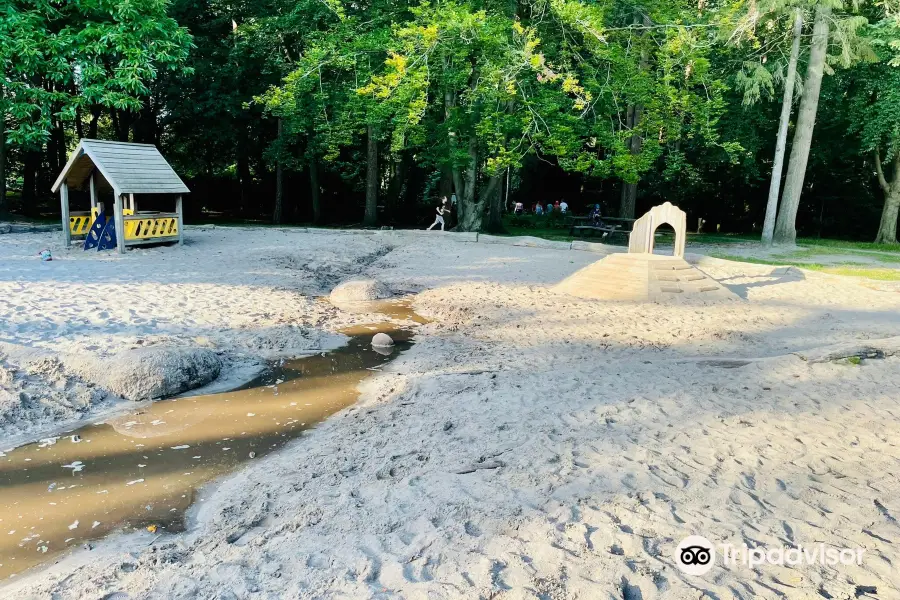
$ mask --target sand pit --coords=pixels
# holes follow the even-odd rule
[[[742,301],[714,305],[615,303],[557,295],[550,288],[598,258],[587,252],[384,236],[255,232],[244,235],[258,252],[237,266],[232,231],[192,231],[193,248],[138,251],[114,260],[133,265],[135,294],[127,308],[89,306],[68,299],[118,285],[103,277],[105,259],[73,257],[42,271],[25,247],[17,259],[4,239],[47,244],[40,234],[0,236],[0,318],[16,324],[12,344],[52,351],[52,335],[68,350],[152,335],[207,339],[210,347],[231,352],[266,329],[302,324],[311,348],[341,326],[364,322],[364,315],[344,313],[311,298],[350,277],[377,278],[396,291],[416,292],[414,308],[434,321],[420,328],[416,346],[362,383],[360,403],[340,412],[282,450],[250,465],[201,496],[185,534],[118,537],[0,587],[0,598],[253,598],[257,597],[610,598],[900,598],[896,569],[900,487],[894,474],[900,461],[894,433],[900,426],[900,358],[894,355],[900,333],[900,296],[851,279],[742,263],[690,260]],[[706,576],[685,575],[674,563],[675,547],[688,535],[701,535],[718,544],[771,548],[819,545],[864,549],[861,564],[715,565]],[[353,259],[325,258],[332,247],[357,248]],[[140,282],[152,276],[166,292],[153,292]],[[99,334],[90,318],[109,310]],[[845,359],[835,348],[865,348]],[[164,312],[173,299],[189,305]],[[24,281],[11,276],[15,268],[26,269]]]

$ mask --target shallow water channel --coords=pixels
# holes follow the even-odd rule
[[[0,579],[5,579],[49,560],[63,552],[120,529],[145,528],[161,533],[183,530],[185,510],[197,500],[198,488],[249,460],[257,460],[358,399],[357,385],[376,369],[412,345],[410,327],[393,323],[378,323],[345,330],[350,339],[346,346],[316,355],[281,362],[250,383],[232,392],[163,400],[124,415],[0,453]],[[423,322],[403,304],[381,304],[377,310],[392,317]],[[372,348],[369,341],[376,332],[387,332],[397,341],[393,351]]]

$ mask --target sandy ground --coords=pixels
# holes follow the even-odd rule
[[[0,319],[14,323],[7,344],[44,350],[91,351],[90,345],[126,344],[154,335],[206,337],[226,353],[256,353],[267,344],[245,342],[261,332],[303,325],[310,340],[349,318],[309,300],[348,275],[373,275],[396,291],[418,292],[414,306],[435,321],[420,330],[415,347],[362,385],[361,403],[335,416],[276,454],[254,463],[203,496],[190,531],[179,536],[121,536],[0,589],[3,598],[624,598],[900,598],[900,577],[897,573],[900,502],[898,451],[900,357],[813,362],[816,347],[900,336],[900,296],[853,279],[739,263],[700,261],[703,270],[732,289],[743,301],[721,305],[641,305],[583,300],[557,295],[549,287],[598,257],[590,253],[453,242],[441,237],[405,238],[212,229],[191,231],[187,248],[139,251],[122,258],[72,258],[47,265],[32,258],[39,236],[0,236]],[[694,533],[715,542],[769,548],[819,545],[865,549],[861,565],[717,565],[703,577],[682,574],[672,558],[679,540]],[[117,303],[107,297],[127,284],[136,290]]]
[[[82,375],[99,371],[128,368],[116,359],[132,349],[154,347],[207,348],[217,352],[224,363],[222,380],[246,378],[261,366],[261,360],[330,348],[340,344],[343,338],[330,332],[347,322],[332,306],[315,299],[390,250],[391,246],[370,236],[347,235],[337,245],[333,235],[300,235],[278,230],[255,231],[193,227],[187,246],[132,250],[125,257],[110,253],[63,251],[57,234],[0,234],[0,390],[0,439],[11,440],[53,429],[60,424],[118,409],[122,399]],[[43,248],[50,248],[55,260],[43,263],[36,255]]]

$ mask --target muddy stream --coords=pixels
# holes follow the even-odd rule
[[[350,337],[348,344],[333,351],[281,362],[242,388],[231,392],[158,401],[139,410],[0,453],[0,580],[6,579],[115,531],[143,528],[160,533],[183,531],[186,510],[198,499],[198,490],[205,484],[234,470],[246,461],[259,459],[358,399],[357,384],[411,345],[412,322],[424,322],[403,303],[380,303],[373,309],[408,324],[389,322],[358,326],[341,331]],[[373,349],[369,343],[376,332],[388,332],[396,342],[393,350]]]

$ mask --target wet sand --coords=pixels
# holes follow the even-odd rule
[[[164,400],[132,413],[11,450],[0,456],[0,578],[5,579],[43,563],[68,550],[123,528],[145,528],[162,533],[183,530],[185,512],[197,499],[197,490],[204,484],[274,450],[358,399],[357,385],[381,365],[411,346],[409,330],[390,323],[354,326],[343,333],[352,336],[348,345],[327,353],[282,362],[241,389],[226,393]],[[409,307],[387,302],[371,308],[395,318],[414,320]],[[397,342],[393,350],[373,349],[369,343],[376,332],[388,332]]]

